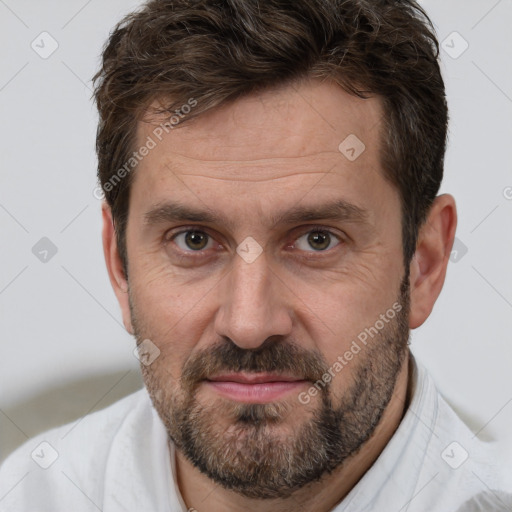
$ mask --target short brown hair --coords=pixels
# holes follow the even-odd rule
[[[376,94],[382,99],[385,113],[382,126],[382,163],[385,176],[397,187],[401,196],[403,253],[406,269],[415,251],[418,232],[438,191],[442,179],[448,117],[444,85],[438,62],[439,46],[431,21],[421,7],[413,0],[150,0],[140,10],[125,17],[113,30],[104,48],[101,68],[94,77],[96,101],[100,117],[97,135],[98,177],[112,211],[121,260],[127,273],[126,230],[132,173],[112,185],[112,178],[129,160],[133,151],[137,124],[156,99],[165,106],[158,112],[171,114],[193,98],[197,105],[184,121],[227,102],[256,91],[278,86],[306,77],[335,80],[345,91],[363,98]]]

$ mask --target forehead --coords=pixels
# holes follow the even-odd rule
[[[213,191],[235,198],[248,191],[265,196],[267,184],[275,185],[290,193],[310,188],[324,176],[322,187],[316,187],[317,191],[324,190],[324,194],[342,182],[349,187],[356,183],[360,187],[384,181],[380,167],[380,136],[382,108],[379,98],[360,99],[345,92],[337,84],[310,80],[244,97],[207,112],[160,135],[161,140],[154,135],[159,122],[138,122],[137,141],[141,147],[151,138],[156,144],[138,165],[134,177],[131,194],[135,202],[158,203],[180,190],[188,194],[198,181],[210,191],[204,193],[204,198]]]
[[[337,151],[340,143],[353,133],[368,147],[377,142],[382,113],[381,100],[377,97],[361,99],[347,93],[338,85],[330,81],[309,80],[247,96],[202,114],[197,118],[175,126],[166,141],[166,149],[186,154],[199,160],[216,161],[247,160],[249,155],[253,160],[307,156],[312,153]],[[159,123],[167,119],[164,118],[152,123],[138,122],[137,141],[142,144]],[[179,116],[174,116],[174,122],[179,121]]]

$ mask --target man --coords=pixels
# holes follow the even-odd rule
[[[443,285],[456,227],[456,205],[451,195],[436,196],[442,179],[447,121],[444,87],[437,59],[438,45],[427,17],[414,1],[280,0],[153,0],[118,24],[105,48],[94,91],[100,115],[97,145],[103,205],[103,244],[109,276],[120,305],[126,329],[136,337],[146,389],[84,419],[70,431],[60,427],[29,442],[10,457],[0,471],[0,510],[205,511],[450,511],[475,509],[483,494],[508,507],[506,473],[495,464],[495,453],[473,436],[437,392],[430,378],[408,351],[409,332],[427,320]],[[29,455],[49,462],[36,465]]]

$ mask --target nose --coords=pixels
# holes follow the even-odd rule
[[[254,261],[249,264],[239,256],[235,255],[232,269],[226,279],[222,281],[220,293],[221,302],[215,321],[215,329],[217,334],[224,337],[228,337],[241,348],[248,349],[256,349],[265,342],[267,338],[277,335],[285,336],[290,334],[292,327],[291,309],[286,303],[287,289],[276,273],[270,268],[264,252]]]

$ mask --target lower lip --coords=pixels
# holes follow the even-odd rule
[[[307,381],[300,381],[286,382],[280,381],[261,383],[256,383],[252,384],[229,381],[205,381],[210,386],[217,392],[223,396],[233,400],[249,403],[257,403],[270,402],[280,398],[293,391],[298,393]]]

